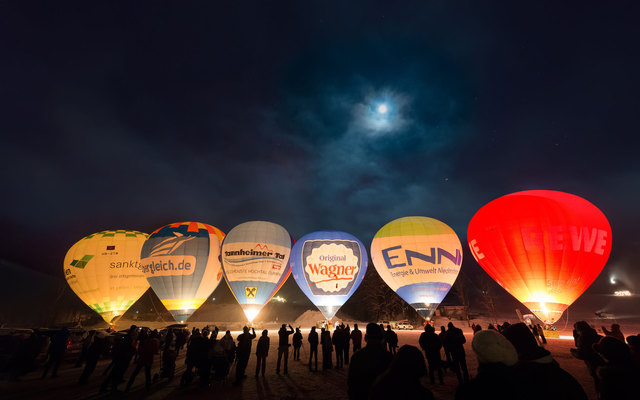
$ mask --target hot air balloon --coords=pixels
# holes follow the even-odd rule
[[[430,318],[438,306],[450,290],[459,273],[462,261],[462,249],[460,241],[453,229],[444,223],[433,218],[414,216],[396,219],[383,226],[375,235],[371,245],[371,256],[377,272],[390,288],[409,304],[425,319]]]
[[[193,222],[182,222],[167,225],[153,232],[144,244],[141,253],[141,265],[149,283],[154,291],[166,308],[173,316],[176,321],[183,322],[198,308],[202,305],[216,288],[221,280],[222,274],[220,259],[220,247],[225,234],[217,228],[203,223]]]
[[[279,289],[289,276],[290,270],[288,263],[292,244],[292,239],[287,230],[278,224],[262,221],[250,221],[238,225],[229,232],[222,243],[222,266],[224,274],[232,292],[242,308],[250,323],[255,318],[261,309]]]
[[[350,234],[338,231],[318,231],[304,236],[298,240],[292,248],[290,262],[292,275],[300,288],[322,313],[329,321],[359,286],[365,274],[368,261],[366,250],[363,245],[357,238]]]
[[[565,309],[575,301],[590,285],[603,269],[611,250],[611,229],[608,221],[602,212],[587,200],[571,194],[556,191],[535,190],[514,193],[499,198],[482,207],[470,221],[467,234],[469,245],[475,258],[481,266],[493,279],[527,307],[547,325],[558,321]]]
[[[107,323],[111,323],[117,317],[121,315],[148,290],[149,285],[141,269],[140,262],[140,251],[148,235],[142,232],[125,230],[107,230],[89,235],[74,244],[67,253],[64,260],[64,273],[68,284],[78,297],[101,316]]]

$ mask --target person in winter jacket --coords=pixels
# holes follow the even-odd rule
[[[570,349],[571,354],[575,357],[584,361],[589,373],[592,377],[597,391],[599,391],[599,379],[597,375],[597,367],[602,364],[602,359],[594,352],[593,345],[596,343],[602,338],[586,321],[579,321],[574,324],[573,336],[576,348]]]
[[[316,326],[312,327],[308,336],[309,348],[309,369],[311,372],[312,366],[312,361],[315,356],[315,372],[318,368],[318,345],[319,341],[317,332],[316,331]]]
[[[421,334],[419,340],[419,344],[425,354],[428,363],[429,377],[432,384],[435,382],[435,372],[437,369],[440,384],[443,384],[443,373],[441,363],[442,365],[440,350],[443,347],[439,337],[435,332],[434,327],[429,324],[427,324],[424,329],[426,331]]]
[[[612,336],[606,336],[593,346],[595,350],[603,360],[604,364],[598,368],[599,386],[599,400],[628,400],[637,399],[640,395],[640,369],[634,364],[629,347],[623,342]]]
[[[300,328],[296,328],[294,335],[293,333],[292,342],[294,351],[293,355],[293,359],[297,362],[300,358],[300,349],[302,345],[302,335],[300,331]]]
[[[467,342],[462,330],[454,326],[452,322],[449,322],[445,337],[445,347],[448,347],[452,358],[452,368],[455,372],[459,383],[468,382],[469,376],[466,361],[466,355],[463,344]]]
[[[587,396],[582,387],[573,376],[563,369],[559,365],[553,358],[549,351],[539,346],[529,328],[523,323],[516,323],[504,330],[504,335],[514,346],[518,354],[518,364],[512,367],[522,382],[522,387],[536,387],[542,393],[554,393],[558,399],[586,400]],[[528,393],[524,393],[519,397],[532,398],[538,398]]]
[[[519,359],[515,348],[505,337],[496,331],[488,330],[475,332],[472,343],[472,348],[477,358],[479,364],[476,377],[460,385],[456,391],[455,400],[495,399],[513,399],[521,397],[522,385],[512,367]]]
[[[270,340],[268,336],[268,330],[264,329],[262,334],[258,341],[256,349],[257,362],[255,374],[256,378],[260,372],[264,378],[266,366],[266,357],[267,359],[270,344]]]

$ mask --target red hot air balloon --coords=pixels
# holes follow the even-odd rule
[[[482,207],[473,217],[468,227],[467,238],[474,257],[485,271],[501,286],[526,306],[546,324],[557,322],[566,308],[571,304],[587,289],[600,273],[607,261],[611,250],[612,233],[608,220],[598,208],[583,198],[571,194],[555,191],[535,190],[513,193],[499,198]]]

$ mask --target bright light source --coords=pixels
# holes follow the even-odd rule
[[[280,302],[282,303],[286,302],[286,299],[280,296],[276,296],[271,299],[274,301]]]
[[[250,308],[243,310],[249,322],[253,322],[253,320],[258,314],[260,310],[257,308]]]
[[[630,291],[628,290],[621,290],[619,291],[615,291],[614,294],[616,296],[623,297],[630,296],[632,295]]]
[[[379,105],[378,104],[377,111],[380,114],[386,114],[388,111],[388,106],[384,103],[383,103]]]
[[[616,280],[615,276],[611,276],[610,279],[610,283],[612,284],[616,284]]]

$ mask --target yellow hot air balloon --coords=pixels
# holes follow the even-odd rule
[[[142,232],[125,230],[108,230],[89,235],[74,244],[66,254],[64,262],[64,274],[69,285],[79,298],[95,311],[100,314],[107,323],[111,323],[115,318],[121,315],[148,290],[149,284],[141,269],[140,262],[140,252],[148,234]]]

